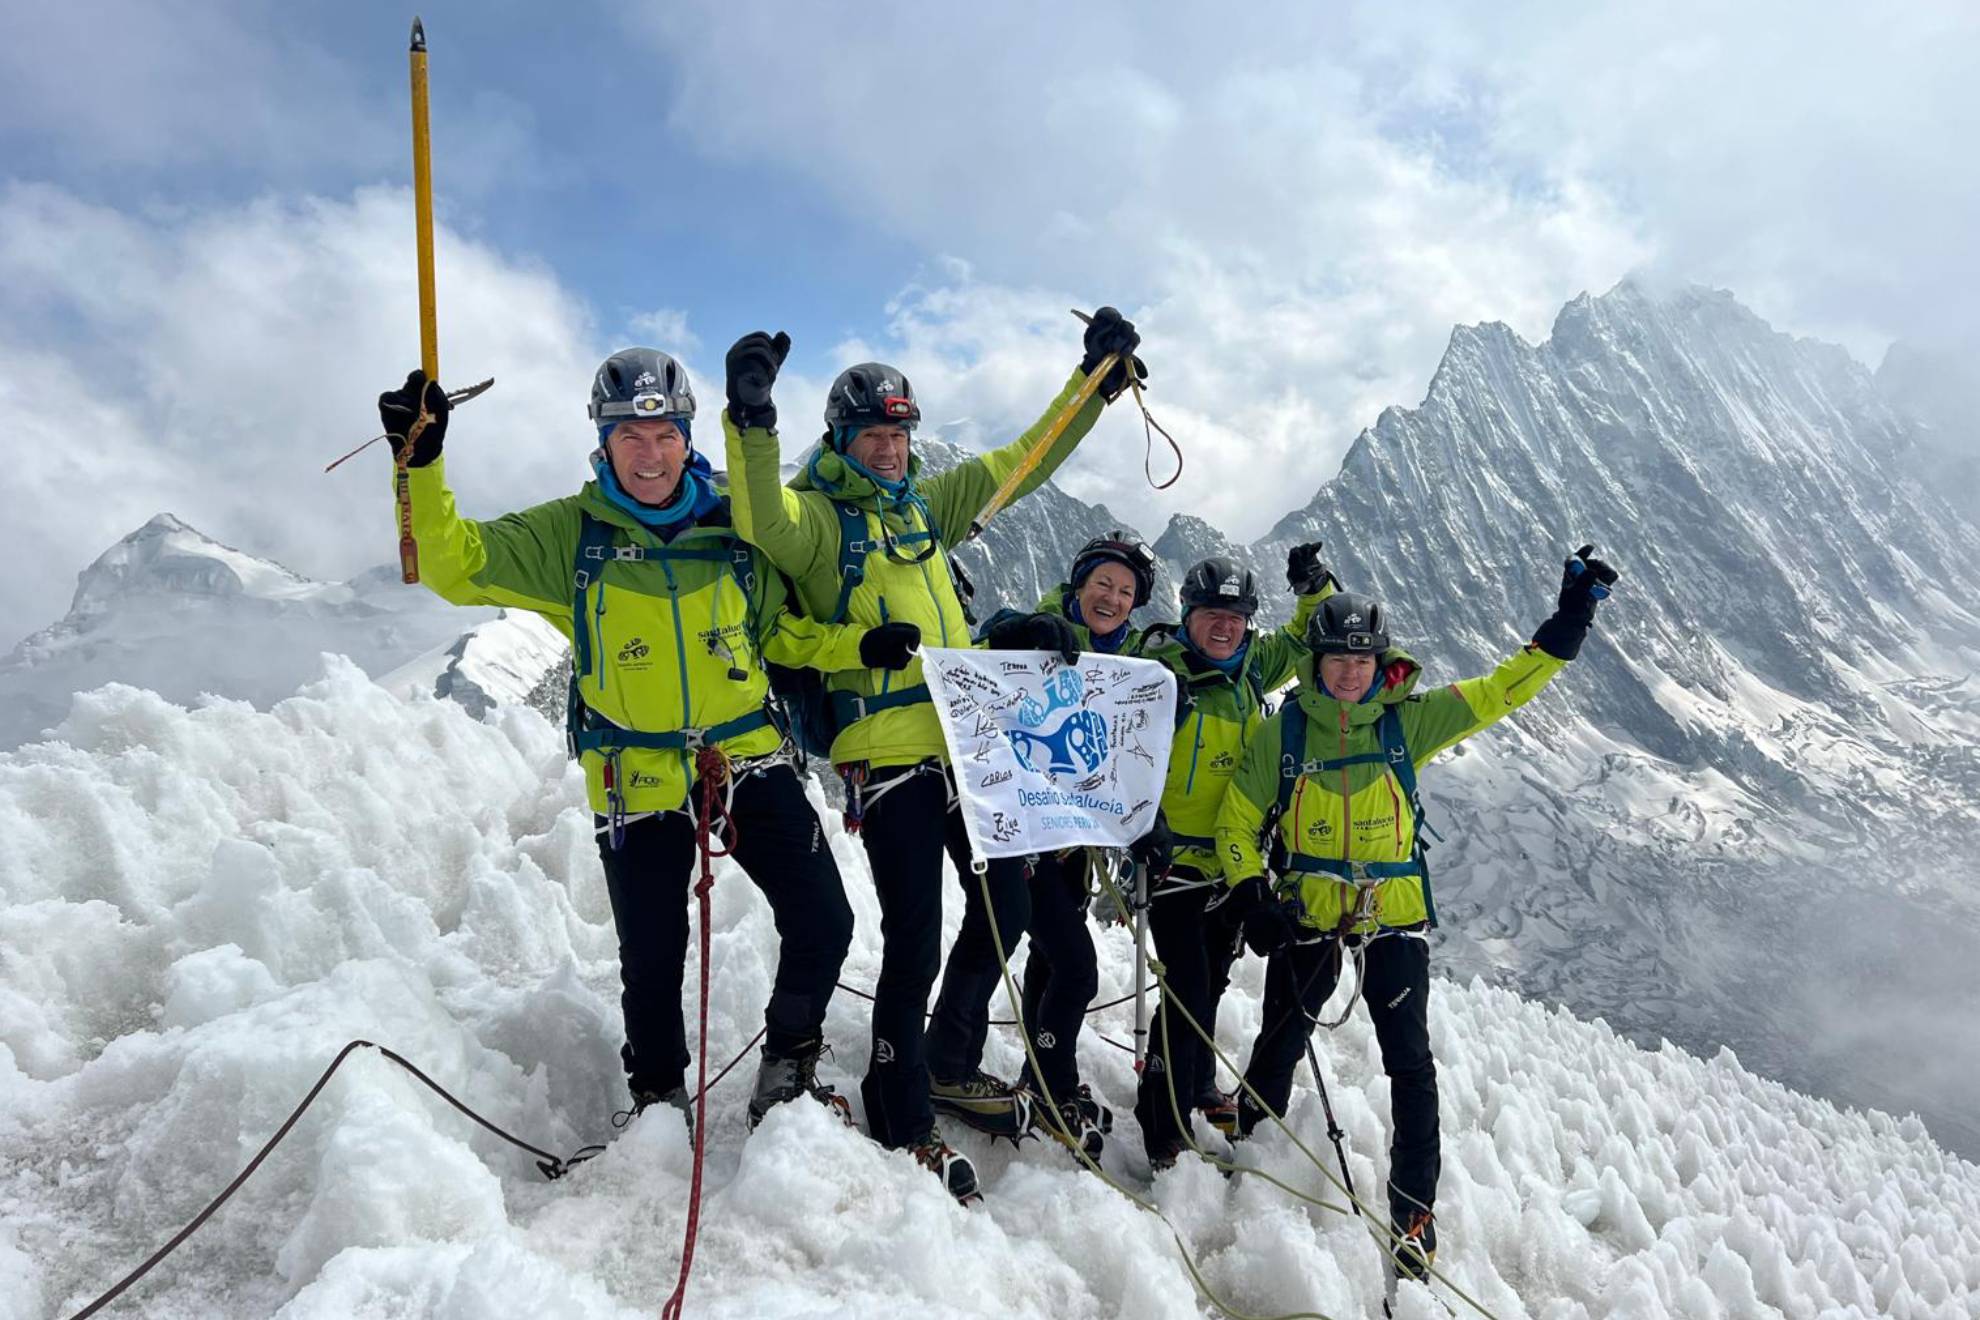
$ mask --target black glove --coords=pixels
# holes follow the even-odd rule
[[[1321,558],[1322,542],[1316,541],[1295,546],[1288,552],[1287,577],[1289,587],[1295,595],[1305,596],[1319,593],[1333,578]]]
[[[1006,650],[1036,650],[1057,652],[1068,665],[1077,663],[1081,648],[1077,632],[1073,625],[1062,616],[1050,612],[1013,617],[992,625],[986,634],[986,642],[991,649]]]
[[[1123,360],[1115,364],[1099,388],[1104,399],[1110,402],[1128,387],[1127,372],[1131,364],[1137,379],[1144,382],[1148,379],[1147,367],[1132,353],[1139,343],[1139,336],[1132,322],[1126,319],[1113,306],[1103,306],[1096,311],[1087,325],[1084,336],[1085,354],[1081,363],[1081,371],[1089,377],[1108,354],[1118,354]]]
[[[774,337],[759,330],[745,335],[729,349],[725,359],[728,414],[739,430],[758,427],[775,429],[778,414],[771,395],[774,382],[791,346],[790,336],[780,331]]]
[[[445,390],[437,381],[428,381],[422,369],[414,369],[400,389],[382,393],[377,400],[382,427],[391,442],[395,461],[412,435],[412,450],[407,463],[411,467],[424,467],[441,455],[450,409]],[[428,419],[422,426],[419,422],[422,398]]]
[[[1272,901],[1246,915],[1242,922],[1243,941],[1255,953],[1268,958],[1293,944],[1298,937],[1300,928],[1298,917],[1303,908],[1296,899]]]
[[[921,641],[921,629],[915,623],[894,621],[881,624],[868,630],[861,636],[858,649],[861,661],[867,668],[904,670],[914,657]]]
[[[1243,919],[1251,910],[1259,894],[1265,892],[1262,879],[1254,877],[1237,885],[1215,889],[1205,903],[1204,910],[1208,947],[1230,951],[1234,956],[1241,951],[1240,939]],[[1257,879],[1257,888],[1253,887],[1252,879]]]
[[[1610,594],[1610,589],[1619,578],[1617,570],[1593,556],[1594,546],[1590,544],[1582,547],[1566,560],[1556,613],[1537,628],[1532,639],[1540,649],[1559,660],[1570,661],[1576,658],[1594,620],[1596,604]]]
[[[1168,873],[1175,844],[1174,837],[1162,812],[1158,809],[1155,820],[1147,832],[1130,846],[1129,853],[1153,878]]]

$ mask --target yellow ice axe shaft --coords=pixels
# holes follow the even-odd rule
[[[967,539],[975,539],[998,513],[1013,500],[1023,483],[1045,459],[1073,418],[1098,390],[1119,360],[1119,354],[1109,354],[1100,361],[1076,394],[1051,420],[1042,436],[995,492],[970,525]]]
[[[422,368],[428,381],[438,381],[437,317],[434,264],[426,38],[421,20],[415,15],[411,29],[409,54],[421,352]],[[402,581],[410,585],[419,582],[417,543],[413,535],[408,463],[418,434],[430,420],[421,400],[421,412],[410,427],[398,459],[395,483]]]
[[[439,380],[434,253],[426,39],[420,19],[415,17],[411,30],[410,69],[414,184],[416,219],[421,355],[423,370],[429,380]]]

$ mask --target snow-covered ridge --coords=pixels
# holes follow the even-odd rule
[[[354,596],[349,585],[316,583],[274,562],[236,550],[204,535],[169,513],[160,513],[95,560],[80,576],[70,610],[75,617],[101,614],[120,600],[166,593],[178,595],[246,595],[268,600],[314,599],[340,605]]]
[[[64,618],[25,639],[0,662],[0,748],[11,747],[60,721],[73,694],[113,681],[134,684],[183,703],[209,694],[267,705],[288,695],[319,671],[323,652],[346,655],[374,675],[402,666],[423,653],[454,644],[464,631],[494,617],[495,610],[457,610],[425,591],[402,586],[396,567],[376,569],[344,583],[318,582],[206,536],[169,513],[161,513],[108,549],[80,574],[71,610]]]
[[[579,781],[555,730],[530,711],[501,706],[483,723],[449,701],[399,699],[340,661],[321,680],[264,713],[234,702],[188,711],[126,687],[84,696],[55,742],[0,756],[0,1315],[65,1316],[179,1227],[273,1129],[346,1039],[389,1043],[503,1125],[559,1150],[603,1135],[620,1095],[615,938]],[[1443,1085],[1443,1268],[1500,1317],[1895,1316],[1956,1320],[1980,1309],[1980,1168],[1946,1155],[1915,1121],[1839,1110],[1750,1075],[1735,1060],[1638,1049],[1610,1032],[1496,989],[1436,982],[1431,1021]],[[557,1185],[380,1060],[358,1058],[252,1181],[126,1304],[151,1317],[649,1316],[672,1286],[685,1207],[689,1152],[679,1124],[649,1115]],[[1040,1142],[995,1150],[965,1136],[989,1189],[982,1208],[956,1208],[926,1173],[801,1105],[785,1108],[745,1139],[740,1082],[711,1095],[709,1183],[690,1305],[696,1315],[1194,1316],[1204,1313],[1161,1225]],[[1249,1313],[1373,1314],[1382,1292],[1376,1248],[1355,1221],[1187,1161],[1151,1189],[1225,1300]],[[711,1058],[725,1061],[754,1033],[768,986],[775,935],[766,905],[726,862],[716,881]],[[1388,1090],[1364,1015],[1319,1043],[1360,1188],[1380,1186]],[[1129,1061],[1096,1035],[1126,1036],[1126,1008],[1100,1015],[1082,1042],[1082,1067],[1123,1118],[1109,1168],[1136,1182]],[[880,957],[877,913],[859,849],[831,819],[827,826],[859,922],[845,980],[870,986]],[[865,1003],[842,995],[833,1007],[828,1078],[851,1090],[867,1056]],[[1245,959],[1221,1021],[1225,1049],[1239,1054],[1259,1019],[1260,962]],[[1325,1198],[1323,1179],[1281,1135],[1245,1146],[1242,1156]],[[1102,939],[1102,998],[1119,993],[1132,970],[1124,935]],[[1302,1141],[1326,1151],[1320,1107],[1302,1085],[1290,1114]],[[1432,1320],[1440,1304],[1405,1286],[1397,1315]],[[1019,1046],[997,1029],[987,1065],[1012,1071]]]

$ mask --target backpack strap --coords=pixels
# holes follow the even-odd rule
[[[1277,828],[1290,807],[1296,782],[1304,775],[1320,774],[1358,764],[1382,764],[1397,781],[1413,815],[1413,856],[1405,862],[1359,862],[1281,850],[1273,856],[1280,873],[1328,874],[1350,882],[1416,876],[1421,878],[1428,925],[1436,927],[1437,921],[1426,860],[1428,826],[1418,789],[1416,770],[1407,742],[1399,705],[1386,705],[1376,725],[1383,750],[1318,761],[1304,761],[1306,717],[1295,696],[1286,701],[1281,710],[1281,752],[1278,797],[1265,822],[1261,843],[1278,848]]]
[[[1427,919],[1432,929],[1438,924],[1428,868],[1425,856],[1429,847],[1427,836],[1430,832],[1418,788],[1416,769],[1407,742],[1399,703],[1385,707],[1379,726],[1385,756],[1389,769],[1402,789],[1413,815],[1413,860],[1421,879]]]
[[[866,559],[871,553],[899,546],[939,542],[939,531],[925,505],[917,501],[914,507],[920,508],[925,526],[923,530],[894,534],[885,532],[879,537],[870,537],[866,513],[858,506],[848,501],[834,500],[833,505],[838,518],[840,532],[838,566],[840,589],[831,617],[826,622],[836,624],[845,622],[852,594],[866,576]]]
[[[573,647],[573,680],[591,673],[590,633],[587,620],[589,587],[602,577],[603,562],[612,555],[612,527],[580,509],[580,535],[574,558]]]
[[[613,752],[627,748],[694,751],[705,743],[718,743],[771,723],[767,711],[760,709],[707,729],[691,728],[659,732],[625,729],[595,715],[582,699],[578,681],[592,673],[591,590],[595,585],[602,596],[604,564],[616,561],[707,562],[727,564],[754,618],[756,573],[752,548],[731,532],[690,546],[613,546],[613,526],[580,509],[580,535],[573,565],[573,660],[567,696],[567,749],[574,760],[587,751]]]

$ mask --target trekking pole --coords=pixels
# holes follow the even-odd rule
[[[1317,1053],[1309,1034],[1306,1044],[1306,1053],[1327,1123],[1327,1134],[1335,1149],[1346,1193],[1356,1215],[1362,1215],[1363,1211],[1354,1188],[1343,1145],[1344,1131],[1337,1122],[1317,1058]]]
[[[1135,880],[1134,915],[1135,949],[1135,994],[1134,1069],[1138,1076],[1143,1073],[1146,1061],[1148,1030],[1146,1006],[1146,982],[1147,964],[1146,941],[1149,904],[1147,866],[1138,862],[1134,864]]]
[[[1119,359],[1119,354],[1109,354],[1099,362],[1075,395],[1051,420],[1037,442],[998,488],[970,524],[966,539],[976,539],[996,515],[1014,499],[1020,486],[1037,469],[1074,417],[1094,395]],[[1091,319],[1074,309],[1073,314],[1083,320]]]

